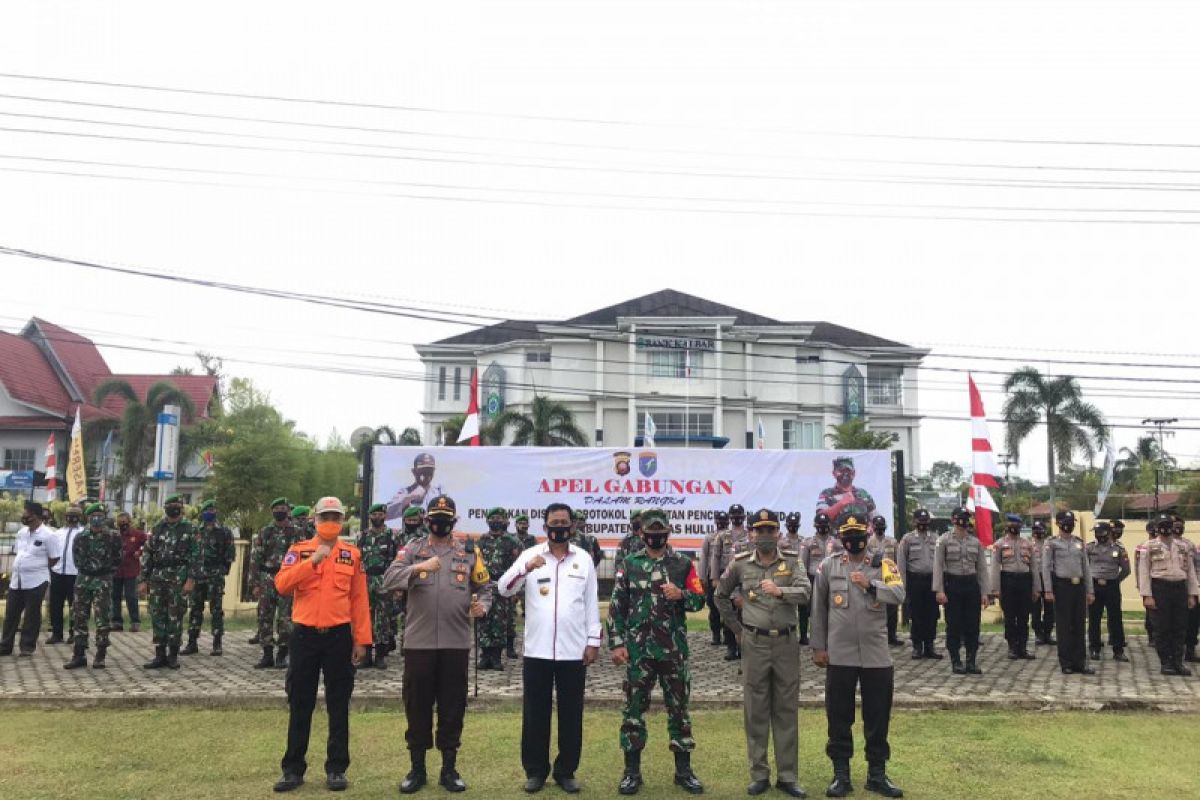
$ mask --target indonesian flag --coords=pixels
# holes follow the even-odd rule
[[[55,499],[57,495],[57,473],[56,462],[57,464],[55,437],[53,432],[49,436],[46,448],[45,467],[45,471],[47,482],[47,489],[50,499]]]
[[[998,473],[991,444],[982,400],[973,378],[968,375],[972,432],[973,476],[968,507],[975,512],[977,534],[982,545],[992,545],[992,512],[1000,513],[988,489],[998,489],[999,485],[996,477]]]
[[[468,442],[470,446],[480,446],[480,423],[478,397],[478,377],[477,370],[472,370],[469,405],[466,418],[460,432],[457,444]]]

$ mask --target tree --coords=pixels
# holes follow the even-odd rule
[[[120,436],[119,479],[122,486],[132,483],[135,488],[135,499],[140,505],[146,484],[146,474],[153,461],[157,418],[165,406],[175,405],[181,409],[182,423],[190,423],[196,415],[195,405],[189,396],[170,381],[160,381],[149,387],[144,403],[127,381],[114,378],[102,382],[95,390],[94,399],[95,405],[103,405],[109,397],[116,396],[122,398],[125,404],[120,421],[109,418],[94,421],[90,426],[93,438],[104,436],[108,431],[117,430]]]
[[[1006,448],[1018,463],[1020,445],[1039,424],[1044,424],[1047,434],[1047,463],[1050,488],[1050,507],[1054,509],[1056,460],[1062,465],[1069,465],[1075,452],[1082,452],[1090,461],[1097,449],[1108,442],[1108,430],[1103,415],[1094,405],[1083,401],[1080,387],[1076,378],[1066,375],[1053,378],[1044,377],[1036,368],[1026,366],[1016,370],[1007,377],[1003,387],[1008,395],[1002,410],[1006,427]]]
[[[442,422],[442,439],[438,444],[445,446],[451,446],[456,445],[463,425],[466,419],[466,414],[457,414],[449,417]]]
[[[509,409],[497,416],[489,426],[492,430],[488,434],[480,433],[486,438],[503,440],[505,434],[512,430],[512,446],[528,446],[551,447],[574,446],[581,447],[587,445],[587,437],[576,423],[573,412],[563,403],[535,394],[528,414]]]
[[[932,483],[944,491],[948,491],[955,486],[961,484],[964,478],[964,471],[957,463],[946,461],[935,461],[928,473]]]
[[[833,449],[844,450],[864,450],[877,449],[888,450],[899,440],[898,433],[869,430],[866,418],[855,418],[834,426],[832,432],[825,435]]]
[[[1119,452],[1121,457],[1114,462],[1114,483],[1127,488],[1135,488],[1140,477],[1148,471],[1177,468],[1176,459],[1162,451],[1158,440],[1152,436],[1140,436],[1134,449],[1121,448]]]
[[[422,444],[420,432],[416,428],[410,427],[406,427],[401,433],[399,437],[398,444],[408,446],[419,446]]]

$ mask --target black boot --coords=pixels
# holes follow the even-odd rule
[[[1098,646],[1089,648],[1089,658],[1094,661],[1098,661],[1101,660],[1101,651]]]
[[[690,794],[698,795],[704,792],[703,784],[694,773],[691,766],[691,752],[675,752],[675,771],[674,782]]]
[[[260,642],[260,638],[257,632],[254,636],[249,639],[247,643],[251,645],[258,645]]]
[[[426,760],[426,750],[410,750],[411,769],[399,787],[399,791],[403,794],[411,794],[417,792],[427,783]]]
[[[1008,647],[1008,652],[1007,656],[1008,660],[1018,660],[1020,657],[1018,650],[1010,644]]]
[[[504,671],[504,666],[502,656],[503,648],[499,647],[493,647],[491,654],[491,659],[492,669],[495,671]]]
[[[511,660],[517,659],[518,655],[515,650],[515,637],[509,636],[506,640],[506,657]]]
[[[1114,647],[1113,654],[1113,660],[1117,662],[1129,662],[1129,657],[1125,654],[1124,647]]]
[[[927,659],[938,660],[942,660],[944,657],[943,653],[935,650],[933,641],[928,641],[924,644],[923,653],[923,657]]]
[[[957,650],[950,653],[952,673],[958,675],[962,675],[966,674],[966,670],[961,659],[960,653]]]
[[[850,778],[850,767],[848,759],[834,759],[833,764],[834,776],[825,793],[827,797],[845,797],[854,790]]]
[[[106,657],[107,645],[98,645],[95,657],[92,664],[93,669],[106,669]]]
[[[1187,646],[1184,661],[1191,663],[1200,663],[1200,656],[1198,658],[1196,646]]]
[[[442,751],[443,761],[439,780],[439,784],[448,791],[456,793],[465,791],[467,787],[456,769],[456,761],[457,751],[452,749]]]
[[[725,661],[734,661],[740,659],[740,652],[736,642],[732,642],[727,645],[727,652],[724,658]]]
[[[77,637],[74,643],[73,658],[64,664],[64,669],[71,670],[87,666],[86,654],[86,639],[83,637]]]
[[[155,650],[156,655],[154,659],[148,662],[143,665],[144,669],[159,669],[167,666],[166,647],[161,645],[156,645]]]
[[[374,647],[370,645],[365,647],[365,654],[363,659],[358,666],[362,668],[373,667],[374,665],[374,652],[373,654]]]
[[[389,652],[387,645],[378,646],[374,658],[374,668],[382,670],[387,669],[387,656]]]
[[[288,647],[285,645],[278,648],[278,653],[275,660],[275,668],[285,669],[289,666]]]
[[[923,643],[914,640],[912,650],[912,654],[911,656],[912,660],[919,660],[924,658],[924,647]]]
[[[624,752],[624,761],[625,769],[621,780],[618,786],[618,792],[622,795],[636,795],[644,782],[640,771],[641,753],[640,749]]]
[[[903,796],[903,792],[893,784],[886,774],[885,762],[871,762],[868,768],[868,777],[865,784],[866,789],[886,797],[898,798]]]
[[[255,669],[259,669],[270,668],[274,666],[274,659],[273,655],[274,649],[271,645],[265,645],[262,647],[263,653],[262,658],[254,666]]]
[[[1184,665],[1182,657],[1177,650],[1174,665],[1176,674],[1182,676],[1192,676],[1193,672],[1192,670]]]
[[[187,645],[180,651],[180,655],[193,655],[198,654],[199,650],[198,645],[198,634],[189,633]]]
[[[172,644],[169,649],[168,657],[166,666],[171,670],[179,669],[178,657],[180,649],[178,644]]]
[[[223,655],[222,640],[223,634],[219,633],[213,635],[213,641],[210,653],[211,656],[219,656]]]
[[[979,675],[983,673],[978,667],[976,663],[976,657],[977,653],[973,650],[968,650],[966,656],[965,670],[967,674]]]

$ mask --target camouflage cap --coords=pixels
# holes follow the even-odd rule
[[[270,505],[272,509],[278,506],[290,507],[290,503],[286,497],[278,497],[272,501]]]
[[[403,511],[402,516],[403,519],[418,518],[423,515],[423,509],[419,506],[410,506]]]
[[[632,510],[629,516],[630,521],[640,518],[644,513],[642,509],[638,508]]]
[[[202,503],[199,509],[202,512],[211,509],[215,509],[216,505],[215,500],[209,499]]]
[[[295,517],[307,516],[311,510],[310,506],[302,505],[298,505],[292,508],[292,516]]]
[[[642,526],[643,532],[653,532],[670,531],[671,525],[668,516],[664,511],[657,509],[646,510],[641,516]]]
[[[375,503],[370,506],[367,513],[372,514],[378,512],[386,512],[387,506],[383,503]]]
[[[436,516],[451,517],[456,517],[456,505],[453,499],[445,495],[440,495],[429,505],[428,515],[432,517]]]
[[[754,514],[751,526],[753,528],[771,527],[775,528],[779,528],[779,518],[777,513],[768,509],[761,509]]]
[[[527,514],[523,513],[518,513],[513,521],[517,522],[521,522],[523,521],[528,522],[529,518]]]
[[[88,505],[84,512],[88,517],[95,513],[107,514],[107,507],[102,503],[96,502]]]

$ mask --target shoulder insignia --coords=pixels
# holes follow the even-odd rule
[[[737,560],[742,560],[748,558],[753,554],[752,551],[745,550],[735,554],[734,559]]]
[[[783,556],[793,558],[797,558],[798,554],[796,551],[788,549],[784,549],[780,548],[780,554]]]
[[[882,578],[886,586],[893,586],[901,584],[902,582],[897,566],[892,560],[884,558],[881,563],[882,571]]]

